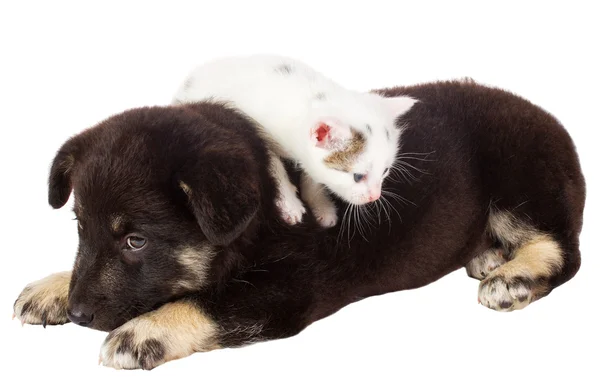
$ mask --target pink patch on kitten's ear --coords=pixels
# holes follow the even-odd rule
[[[315,144],[316,147],[326,149],[342,148],[345,142],[352,137],[350,128],[338,121],[328,119],[324,119],[316,124],[311,130],[311,139]]]
[[[320,123],[316,129],[315,131],[316,145],[319,147],[323,147],[329,135],[329,133],[331,129],[328,125],[324,123]]]
[[[399,96],[397,97],[384,97],[384,102],[387,108],[390,112],[394,118],[404,114],[409,111],[412,106],[418,101],[406,96]]]

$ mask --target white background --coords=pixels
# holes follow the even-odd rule
[[[600,264],[595,243],[600,229],[598,203],[598,77],[599,14],[584,3],[565,2],[560,6],[547,2],[493,2],[494,5],[364,0],[356,4],[301,1],[288,2],[230,1],[211,0],[184,4],[172,0],[161,4],[105,1],[65,4],[55,1],[2,3],[0,10],[0,141],[1,219],[0,381],[35,382],[164,382],[315,382],[422,382],[501,383],[541,382],[599,383],[599,355],[598,276]],[[478,282],[460,270],[424,288],[367,299],[313,325],[294,338],[242,348],[199,354],[167,364],[150,372],[118,371],[96,365],[99,348],[106,334],[71,325],[44,328],[10,322],[13,301],[26,283],[70,267],[77,247],[76,225],[68,208],[54,212],[47,204],[47,172],[55,152],[68,137],[110,115],[132,107],[167,103],[189,70],[200,62],[226,54],[273,53],[298,57],[348,87],[360,90],[467,76],[484,83],[503,87],[525,96],[559,118],[576,141],[588,186],[584,228],[581,236],[582,268],[574,279],[521,312],[498,313],[476,304]]]

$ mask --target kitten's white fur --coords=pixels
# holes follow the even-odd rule
[[[395,126],[395,119],[410,109],[416,100],[406,97],[385,98],[376,94],[353,91],[344,88],[302,62],[290,58],[266,55],[247,56],[223,58],[203,64],[195,69],[176,93],[174,103],[195,102],[205,100],[225,101],[241,110],[261,125],[272,145],[273,155],[293,160],[304,170],[301,189],[302,196],[323,226],[334,226],[337,221],[336,209],[322,185],[348,202],[355,204],[364,204],[377,199],[381,193],[381,185],[395,159],[401,130]],[[300,221],[304,210],[302,202],[297,197],[295,188],[282,168],[281,159],[272,158],[272,171],[279,182],[280,197],[277,203],[285,220],[293,224]],[[348,172],[332,169],[323,162],[333,151],[343,149],[344,143],[352,137],[351,128],[362,133],[366,139],[366,148],[356,159]],[[331,146],[318,145],[314,130],[323,122],[330,128]],[[364,180],[355,183],[354,174],[366,174]]]

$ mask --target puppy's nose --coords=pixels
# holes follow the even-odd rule
[[[67,316],[72,323],[82,326],[88,326],[93,320],[94,316],[93,312],[90,307],[82,304],[76,304],[67,310]]]

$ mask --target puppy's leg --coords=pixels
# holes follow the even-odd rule
[[[330,199],[324,186],[316,182],[304,172],[301,177],[301,184],[300,191],[302,198],[307,204],[309,206],[320,225],[327,228],[335,226],[338,219],[336,207],[332,200]]]
[[[35,324],[41,324],[45,327],[47,324],[54,325],[68,323],[67,312],[69,285],[71,277],[71,271],[67,271],[53,274],[43,279],[31,283],[26,286],[18,297],[14,304],[14,316],[18,318],[22,323]]]
[[[302,217],[306,210],[302,202],[297,195],[297,189],[291,182],[284,165],[279,157],[273,153],[270,154],[271,162],[271,171],[278,183],[278,196],[276,204],[279,209],[282,218],[288,223],[293,225],[302,221]]]
[[[217,342],[217,324],[204,313],[201,309],[191,302],[187,301],[179,301],[166,304],[158,309],[133,319],[109,333],[101,348],[100,359],[104,365],[118,369],[151,369],[168,361],[185,357],[196,352],[207,351],[220,348]]]
[[[524,308],[533,301],[547,295],[557,284],[553,281],[559,281],[565,267],[569,265],[570,260],[578,260],[579,256],[578,251],[574,252],[569,250],[568,243],[560,243],[553,236],[541,232],[506,213],[492,213],[489,220],[488,227],[489,233],[501,242],[504,249],[509,250],[508,262],[500,266],[492,272],[480,283],[479,292],[479,299],[482,304],[490,308],[501,311],[510,311]]]
[[[469,262],[465,267],[468,275],[473,278],[480,280],[484,279],[490,273],[506,262],[503,256],[503,250],[496,248],[490,248]]]

